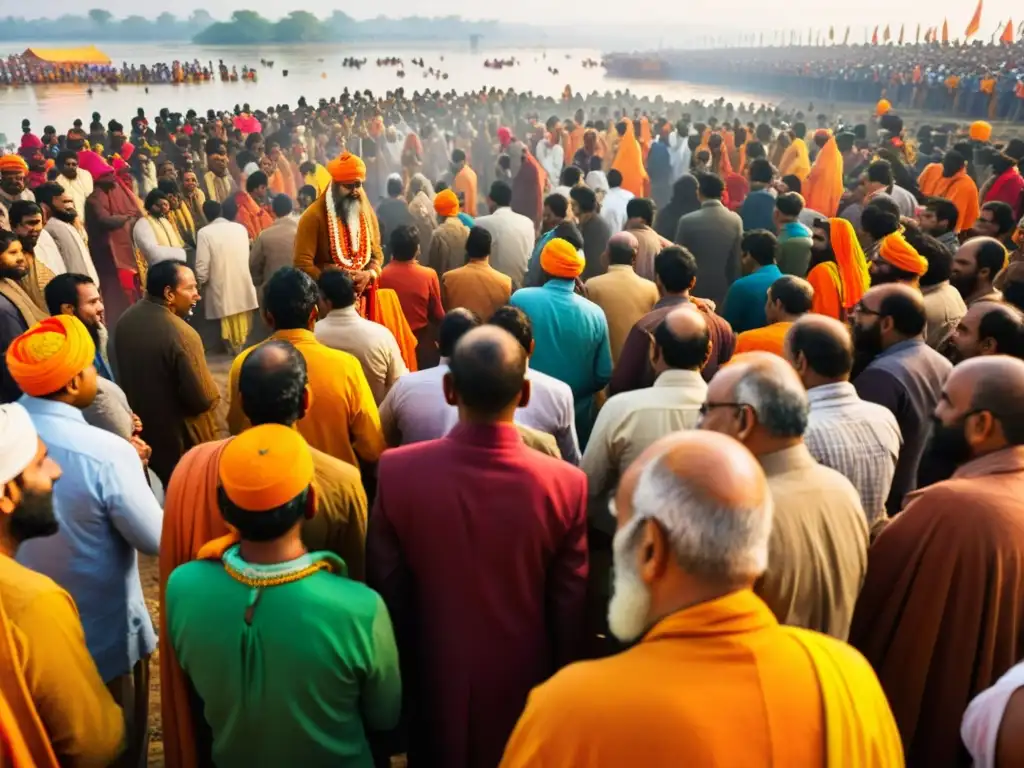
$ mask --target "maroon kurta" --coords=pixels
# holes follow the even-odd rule
[[[861,651],[874,668],[890,702],[904,744],[907,768],[941,768],[970,765],[971,760],[960,739],[960,722],[969,702],[1024,656],[1024,506],[1024,445],[999,451],[961,466],[951,479],[909,495],[909,503],[870,547],[866,578],[854,613],[849,642]]]
[[[511,208],[515,212],[525,216],[533,222],[536,228],[540,227],[542,221],[545,179],[545,173],[533,155],[527,151],[523,159],[521,168],[513,180]]]
[[[119,183],[109,190],[102,189],[98,185],[86,201],[85,223],[89,241],[89,248],[99,278],[108,326],[112,327],[130,304],[118,275],[118,269],[137,274],[138,269],[131,229],[135,219],[140,215],[139,208]],[[132,217],[127,221],[119,224],[117,217]]]
[[[525,447],[513,425],[480,426],[459,424],[444,438],[394,449],[383,454],[379,466],[379,491],[369,525],[367,545],[367,582],[383,595],[395,627],[401,661],[411,764],[449,768],[495,768],[530,690],[578,655],[583,637],[587,567],[586,477],[578,468]]]

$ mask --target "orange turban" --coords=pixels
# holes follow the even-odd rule
[[[253,512],[271,511],[292,500],[312,484],[314,477],[313,459],[307,443],[298,431],[278,424],[264,424],[249,429],[231,440],[222,451],[218,471],[220,481],[228,500],[241,509]]]
[[[991,137],[993,129],[990,123],[983,121],[976,121],[970,126],[969,133],[970,139],[981,142],[987,142]]]
[[[93,364],[96,352],[94,343],[87,329],[75,316],[59,315],[41,321],[13,340],[6,351],[6,362],[12,377],[24,393],[38,397],[49,395],[61,390],[77,375]]]
[[[907,241],[901,232],[896,232],[883,238],[880,245],[879,254],[882,259],[898,269],[919,276],[924,275],[928,268],[928,261],[917,252]]]
[[[363,182],[366,178],[366,167],[364,162],[357,156],[346,151],[337,158],[328,163],[327,169],[333,181],[340,184],[347,184],[358,181]]]
[[[891,111],[891,103],[886,99],[882,99],[877,102],[876,109],[876,116],[883,116]]]
[[[842,284],[843,304],[846,309],[850,309],[858,303],[869,287],[870,279],[865,255],[851,223],[847,219],[833,218],[829,220],[829,236]]]
[[[24,173],[28,172],[28,166],[25,160],[19,154],[7,154],[0,157],[0,173],[11,172],[16,172],[20,171]]]
[[[438,215],[444,217],[450,217],[457,216],[460,211],[460,207],[458,198],[454,192],[449,189],[446,189],[436,195],[434,199],[434,208]]]
[[[577,277],[583,272],[585,265],[585,258],[572,244],[562,238],[554,238],[547,243],[540,254],[540,266],[544,272],[556,278],[573,279]]]

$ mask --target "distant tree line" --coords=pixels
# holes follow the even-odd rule
[[[440,18],[411,17],[399,19],[381,17],[360,22],[337,10],[324,20],[306,11],[296,11],[277,21],[270,20],[253,11],[235,11],[229,21],[217,22],[204,10],[195,11],[186,20],[164,12],[154,20],[135,15],[116,20],[109,11],[97,8],[89,11],[85,16],[65,15],[55,19],[27,19],[10,16],[0,20],[0,41],[74,41],[107,42],[193,41],[198,44],[231,45],[401,40],[464,40],[473,35],[510,42],[537,42],[539,31],[526,25],[504,24],[494,21],[467,21],[455,16]]]
[[[154,19],[149,19],[136,15],[129,16],[123,19],[115,19],[109,11],[97,8],[88,11],[85,16],[65,15],[55,19],[50,18],[28,19],[10,16],[0,21],[0,41],[72,41],[109,42],[188,41],[214,23],[212,16],[205,10],[198,10],[184,20],[170,13],[163,13]]]

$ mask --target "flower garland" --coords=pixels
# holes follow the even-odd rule
[[[337,265],[349,270],[356,270],[364,268],[368,261],[370,253],[369,246],[370,235],[365,216],[361,209],[359,213],[360,230],[357,250],[353,250],[351,235],[347,226],[340,226],[335,206],[333,186],[328,186],[325,199],[325,204],[327,213],[329,242],[331,260]]]

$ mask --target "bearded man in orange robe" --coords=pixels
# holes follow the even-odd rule
[[[366,166],[358,156],[345,152],[326,166],[333,183],[303,214],[296,233],[294,265],[317,280],[324,269],[338,268],[348,272],[352,278],[356,291],[364,297],[361,307],[367,317],[373,317],[377,283],[383,263],[380,229],[376,215],[362,187],[366,177]]]

